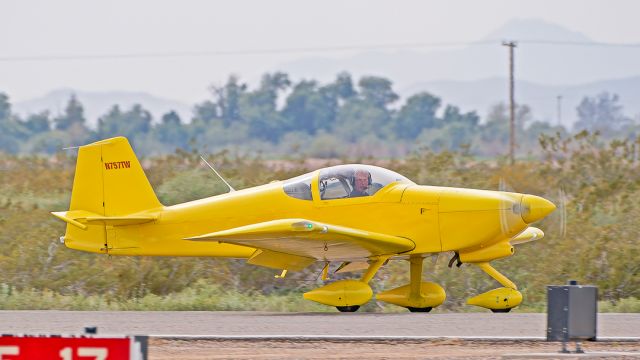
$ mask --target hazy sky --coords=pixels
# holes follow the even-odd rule
[[[87,55],[162,52],[279,49],[418,42],[474,41],[481,38],[510,20],[518,18],[535,18],[558,24],[583,34],[596,41],[632,43],[640,43],[640,24],[637,19],[640,9],[640,1],[553,0],[507,1],[370,1],[324,0],[315,2],[298,0],[268,1],[260,0],[208,1],[111,0],[101,1],[0,0],[0,58],[48,55]],[[0,91],[7,92],[14,101],[34,97],[56,88],[67,87],[83,90],[119,90],[140,91],[192,103],[207,96],[206,89],[212,83],[223,83],[230,73],[235,73],[250,81],[279,64],[313,54],[288,53],[273,55],[244,55],[134,59],[28,61],[0,61]],[[345,56],[345,53],[323,54],[323,56]]]

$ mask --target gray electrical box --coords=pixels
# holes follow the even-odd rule
[[[573,280],[570,285],[555,285],[547,286],[547,341],[564,341],[562,342],[587,340],[592,341],[596,341],[597,321],[597,287],[577,285]]]

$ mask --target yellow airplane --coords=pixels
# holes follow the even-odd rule
[[[365,165],[340,165],[317,170],[291,179],[236,191],[231,188],[229,193],[171,206],[163,206],[157,198],[126,138],[116,137],[80,147],[78,155],[69,211],[51,213],[68,224],[63,240],[68,248],[111,255],[156,256],[201,256],[243,258],[250,264],[281,270],[280,278],[288,271],[299,271],[318,261],[326,263],[321,276],[326,281],[330,262],[341,263],[337,272],[365,270],[361,279],[336,281],[304,294],[305,298],[348,312],[355,311],[373,297],[369,283],[379,269],[391,259],[405,259],[410,263],[410,284],[377,294],[377,300],[405,307],[411,311],[426,312],[442,304],[446,298],[444,289],[434,282],[422,282],[422,265],[425,257],[444,252],[454,253],[449,265],[467,263],[477,266],[500,283],[501,287],[468,299],[467,303],[500,312],[507,312],[521,303],[522,297],[515,284],[491,266],[489,262],[513,255],[514,245],[542,238],[544,232],[528,225],[543,218],[555,209],[554,204],[538,196],[505,192],[417,185],[403,176],[383,168]]]

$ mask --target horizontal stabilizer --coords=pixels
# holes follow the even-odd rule
[[[91,212],[83,210],[70,210],[72,211],[60,212],[52,212],[53,215],[70,224],[78,227],[84,230],[90,225],[98,224],[102,225],[119,226],[134,225],[141,224],[157,220],[158,215],[152,214],[139,215],[117,216],[104,216]]]
[[[518,245],[524,243],[541,239],[544,237],[544,232],[537,228],[533,227],[529,227],[521,233],[509,241],[513,245]]]

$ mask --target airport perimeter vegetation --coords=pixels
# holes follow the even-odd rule
[[[600,312],[640,312],[640,230],[636,224],[640,213],[640,137],[623,140],[604,140],[599,136],[583,132],[572,136],[542,136],[538,154],[509,165],[505,158],[479,159],[464,151],[444,151],[418,150],[400,159],[348,158],[315,161],[295,154],[281,160],[266,160],[257,155],[238,155],[223,151],[207,157],[235,188],[243,188],[298,175],[326,164],[358,162],[382,165],[399,172],[419,184],[496,189],[502,181],[508,190],[542,195],[556,202],[565,197],[566,224],[563,229],[560,212],[539,224],[547,235],[545,239],[518,247],[515,256],[495,262],[495,266],[521,286],[525,299],[518,311],[540,312],[545,310],[545,285],[562,284],[571,279],[600,287]],[[320,285],[318,265],[275,281],[273,271],[244,264],[242,260],[195,258],[159,258],[113,257],[82,253],[67,249],[57,240],[64,232],[64,225],[50,216],[49,211],[67,209],[75,164],[74,151],[64,151],[48,156],[22,155],[0,155],[0,309],[123,310],[249,310],[272,311],[336,311],[301,299],[302,292]],[[160,200],[167,205],[225,192],[224,184],[200,164],[198,151],[178,151],[170,155],[143,157],[142,163]],[[488,278],[472,267],[448,269],[448,256],[441,256],[425,263],[425,279],[441,284],[447,292],[448,300],[434,312],[478,311],[464,304],[467,298],[493,286]],[[380,271],[372,283],[375,292],[408,283],[408,265],[403,261],[392,261]],[[360,311],[379,312],[396,312],[404,309],[371,301]]]

